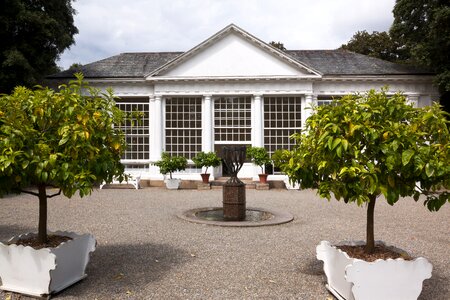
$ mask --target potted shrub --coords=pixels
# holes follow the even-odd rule
[[[201,168],[205,167],[205,172],[201,174],[202,179],[203,183],[209,183],[209,179],[210,175],[211,174],[207,173],[209,167],[217,167],[221,164],[221,160],[220,159],[215,152],[205,152],[201,151],[194,157],[192,159],[195,164],[196,167]]]
[[[1,289],[37,296],[46,295],[57,292],[85,277],[85,269],[89,259],[89,253],[95,250],[96,242],[93,236],[89,234],[79,235],[72,232],[47,232],[47,199],[62,193],[69,198],[77,192],[82,197],[90,194],[94,186],[103,181],[110,182],[113,177],[123,177],[123,167],[119,160],[126,146],[123,135],[113,125],[123,120],[123,113],[115,106],[114,97],[111,91],[103,95],[85,83],[81,74],[76,74],[77,79],[66,85],[62,85],[58,91],[40,87],[34,90],[18,87],[9,95],[1,95],[0,100],[0,196],[11,193],[26,193],[39,197],[39,221],[37,233],[29,233],[14,237],[8,242],[0,244],[0,267]],[[58,189],[56,193],[47,188]]]
[[[247,149],[246,155],[253,163],[261,168],[261,172],[262,173],[258,174],[260,182],[265,184],[266,182],[267,184],[267,176],[269,175],[264,172],[264,166],[267,164],[271,163],[271,160],[267,151],[264,147],[253,147],[251,146],[247,148]]]
[[[406,254],[396,249],[374,241],[374,211],[376,202],[385,200],[392,206],[402,197],[413,196],[417,202],[421,194],[425,195],[425,204],[429,210],[436,211],[450,199],[450,137],[446,115],[437,104],[422,108],[413,108],[402,94],[386,95],[387,88],[377,92],[372,90],[363,95],[350,95],[336,101],[332,105],[316,107],[315,112],[307,121],[305,134],[295,134],[296,145],[293,151],[282,150],[273,155],[275,162],[293,183],[298,183],[301,188],[316,188],[320,196],[331,200],[332,193],[337,200],[343,199],[345,203],[355,202],[360,206],[365,205],[367,209],[366,241],[352,245],[341,246],[324,241],[317,247],[317,258],[324,261],[324,269],[327,276],[329,290],[339,298],[352,299],[416,299],[421,292],[423,280],[431,277],[431,264],[424,258],[405,260]],[[365,254],[378,255],[393,252],[395,259],[378,259],[372,262],[366,262]],[[354,258],[355,247],[362,247],[364,256],[358,258]]]
[[[166,186],[169,189],[178,189],[181,183],[181,179],[172,178],[172,174],[173,172],[185,170],[187,166],[187,158],[179,156],[175,156],[171,157],[167,152],[163,152],[160,160],[154,163],[160,170],[161,174],[165,175],[169,172],[169,178],[165,180]]]

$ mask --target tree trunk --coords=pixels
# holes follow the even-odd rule
[[[38,236],[38,242],[44,245],[47,241],[47,202],[46,185],[44,184],[39,184],[38,186],[39,202],[39,215]]]
[[[373,253],[375,248],[374,229],[374,211],[376,199],[376,195],[371,195],[369,196],[370,202],[368,203],[367,212],[367,219],[366,236],[366,240],[365,253],[369,254]]]

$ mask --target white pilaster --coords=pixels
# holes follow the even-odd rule
[[[159,160],[161,156],[163,149],[163,145],[162,141],[163,133],[164,128],[162,122],[162,98],[160,95],[150,96],[151,103],[150,108],[151,133],[150,148],[150,160],[153,162]]]
[[[253,96],[253,115],[252,122],[253,120],[252,127],[252,145],[256,147],[262,147],[264,146],[263,141],[263,130],[262,101],[262,96],[257,94]]]
[[[409,103],[413,105],[413,107],[417,108],[419,103],[419,96],[418,94],[415,94],[411,95],[407,95],[407,99]]]
[[[301,115],[302,121],[301,119],[302,129],[305,129],[306,121],[306,120],[312,113],[312,109],[311,109],[313,102],[313,95],[311,94],[307,94],[302,98],[301,109]]]
[[[213,142],[212,113],[212,102],[211,95],[204,95],[203,99],[202,108],[202,151],[207,152],[209,152],[213,151]]]

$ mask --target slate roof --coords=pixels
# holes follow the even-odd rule
[[[344,50],[288,50],[284,52],[292,58],[316,70],[325,76],[335,76],[382,75],[429,75],[433,73],[416,67],[393,63]],[[85,65],[76,70],[68,70],[48,76],[49,79],[66,78],[72,78],[75,71],[81,71],[86,78],[143,78],[150,73],[183,53],[184,52],[147,52],[143,53],[124,53]]]

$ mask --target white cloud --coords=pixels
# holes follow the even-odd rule
[[[189,50],[229,24],[233,23],[264,41],[281,41],[289,49],[333,49],[348,41],[357,30],[378,31],[388,30],[393,20],[392,10],[396,0],[343,0],[339,1],[327,0],[230,0],[226,1],[220,0],[154,0],[150,1],[144,0],[125,1],[117,0],[78,0],[73,4],[77,12],[75,23],[80,32],[75,38],[76,44],[63,54],[59,63],[62,67],[67,68],[73,63],[80,63],[84,64],[124,52],[181,51]]]

